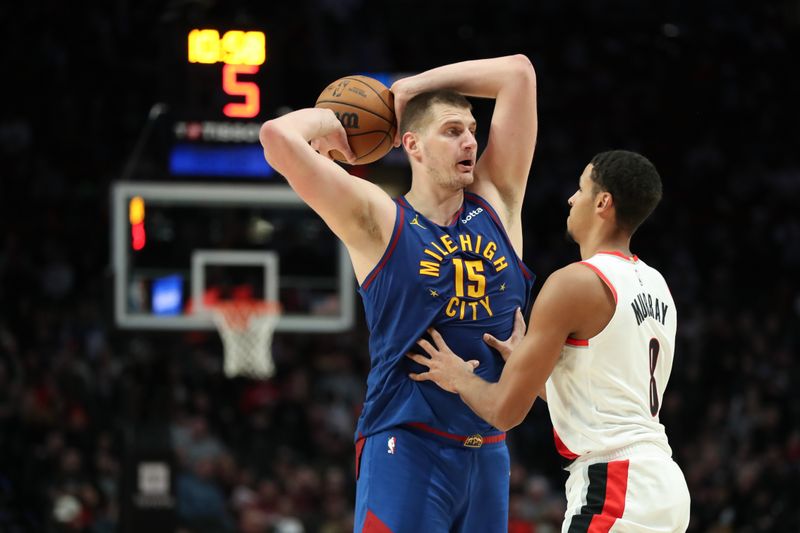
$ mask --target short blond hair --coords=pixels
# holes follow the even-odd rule
[[[418,94],[409,100],[403,113],[400,124],[400,130],[401,134],[411,131],[417,132],[427,126],[430,119],[430,111],[435,104],[442,104],[469,110],[473,109],[470,103],[462,94],[449,90],[437,90]]]

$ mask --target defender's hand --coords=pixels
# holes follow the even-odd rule
[[[520,343],[526,332],[526,325],[521,311],[518,307],[515,314],[515,322],[511,336],[506,341],[501,341],[488,333],[483,334],[483,339],[485,343],[499,352],[504,361],[507,361],[514,348]]]
[[[427,331],[434,341],[435,346],[423,338],[416,342],[429,356],[429,358],[419,354],[408,353],[407,357],[429,369],[428,371],[418,374],[410,372],[409,377],[415,381],[432,381],[445,390],[452,393],[458,393],[458,385],[462,379],[474,373],[474,369],[478,367],[479,362],[475,360],[466,361],[450,350],[439,332],[432,328]]]

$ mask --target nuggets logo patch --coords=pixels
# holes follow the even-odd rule
[[[463,445],[470,448],[480,448],[483,444],[483,439],[481,435],[476,434],[468,437],[464,440]]]

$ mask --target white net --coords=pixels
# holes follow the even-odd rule
[[[275,367],[271,352],[272,337],[280,315],[280,307],[274,302],[230,301],[216,304],[212,307],[213,318],[222,339],[225,354],[224,361],[224,374],[230,378],[240,376],[255,379],[266,379],[274,375]]]

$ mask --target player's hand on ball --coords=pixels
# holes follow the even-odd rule
[[[408,353],[407,357],[429,369],[428,371],[420,373],[410,373],[409,377],[415,381],[432,381],[445,390],[452,393],[458,393],[458,385],[461,379],[474,373],[474,369],[478,367],[479,362],[475,360],[466,361],[457,355],[449,348],[440,334],[434,329],[427,330],[435,344],[435,346],[425,339],[421,339],[416,343],[427,353],[429,357],[420,354]]]
[[[403,78],[394,82],[390,89],[394,96],[394,101],[395,115],[397,122],[397,128],[394,140],[393,146],[397,147],[402,144],[402,133],[399,127],[402,115],[407,103],[414,95],[412,88],[411,78]]]
[[[521,311],[518,307],[515,313],[515,322],[511,336],[506,341],[501,341],[487,332],[482,336],[485,343],[499,352],[504,361],[507,361],[513,350],[521,341],[525,335],[527,327]]]
[[[322,136],[311,140],[310,144],[312,148],[325,157],[334,161],[334,152],[338,152],[343,155],[346,161],[352,165],[355,161],[356,157],[349,145],[347,135],[344,129],[334,116],[335,125],[326,133]]]
[[[343,127],[354,159],[346,158],[344,153],[337,150],[325,152],[335,160],[352,164],[369,164],[382,158],[391,150],[396,137],[397,124],[395,118],[393,96],[389,89],[379,81],[371,77],[360,75],[344,76],[332,82],[322,91],[315,104],[316,108],[330,110]]]

